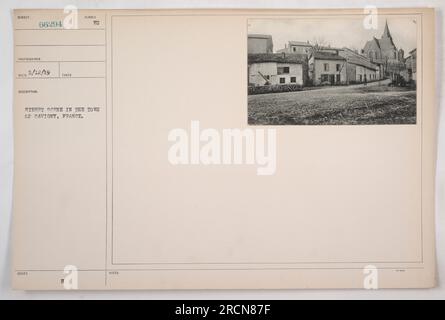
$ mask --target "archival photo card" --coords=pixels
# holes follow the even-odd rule
[[[417,39],[419,22],[416,16],[405,15],[345,16],[341,17],[333,16],[272,19],[249,19],[248,27],[248,124],[253,125],[367,125],[390,124],[416,124],[417,106]]]
[[[435,227],[436,102],[435,9],[426,8],[378,9],[378,14],[361,9],[290,10],[84,10],[65,12],[61,9],[18,9],[14,11],[14,163],[11,286],[18,290],[64,290],[247,289],[430,288],[436,286]]]

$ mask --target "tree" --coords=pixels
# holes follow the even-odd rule
[[[322,37],[315,37],[313,40],[313,42],[312,51],[315,52],[321,51],[324,48],[329,47],[331,46],[330,42],[329,42]]]

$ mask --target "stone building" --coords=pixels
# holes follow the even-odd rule
[[[375,38],[375,37],[367,42],[361,52],[371,60],[371,62],[378,65],[381,77],[387,77],[397,81],[401,76],[401,74],[405,68],[404,59],[404,52],[402,49],[398,50],[394,42],[387,22],[386,22],[384,31],[380,39]]]
[[[346,64],[347,82],[348,84],[368,82],[378,80],[380,79],[380,73],[379,66],[371,62],[369,58],[358,53],[348,48],[344,48],[339,51],[339,55],[346,59]]]
[[[319,51],[317,51],[312,53],[309,57],[308,63],[309,67],[309,77],[314,85],[323,85],[328,84],[332,85],[337,84],[347,84],[346,62],[346,58],[343,57],[336,53]]]

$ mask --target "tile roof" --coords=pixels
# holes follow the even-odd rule
[[[340,56],[337,54],[326,52],[314,52],[313,55],[315,59],[328,60],[346,60],[345,58]]]
[[[248,64],[266,62],[289,63],[297,63],[301,64],[306,63],[306,58],[307,56],[303,54],[285,54],[281,53],[267,54],[261,53],[263,54],[248,54]]]
[[[375,70],[378,68],[376,64],[372,63],[368,57],[359,54],[350,49],[346,47],[342,49],[341,54],[341,55],[345,57],[348,63],[350,63],[368,68],[369,69]]]
[[[377,69],[376,65],[375,65],[369,61],[364,60],[357,57],[350,57],[347,59],[348,63],[349,63],[365,67],[369,69],[376,70],[378,70]]]

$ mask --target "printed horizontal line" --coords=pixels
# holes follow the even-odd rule
[[[58,61],[53,61],[35,60],[17,60],[16,63],[58,63],[67,62],[71,63],[88,62],[100,62],[104,63],[107,61],[103,60],[76,60]]]
[[[47,78],[43,77],[27,78],[23,78],[17,77],[14,79],[19,80],[28,80],[45,79],[80,79],[84,78],[93,79],[105,79],[105,77],[45,77]]]
[[[74,29],[76,28],[70,29],[66,28],[60,29],[48,29],[30,28],[17,28],[19,29],[14,29],[14,31],[70,31],[89,30],[100,30],[104,31],[106,29],[104,28],[80,28]]]
[[[68,47],[75,46],[105,46],[105,44],[57,44],[53,45],[39,44],[17,44],[16,47],[41,47],[39,46],[47,47],[51,47],[64,46]]]
[[[292,13],[292,11],[307,10],[309,9],[290,9],[291,13],[285,14],[275,13],[255,13],[249,15],[245,13],[209,14],[198,13],[194,14],[135,14],[131,15],[119,14],[112,14],[110,18],[119,17],[141,17],[160,16],[177,17],[175,16],[184,17],[194,17],[198,16],[215,17],[227,17],[236,16],[247,17],[247,19],[255,19],[256,16],[263,17],[289,17],[302,18],[309,17],[307,18],[321,17],[356,16],[366,16],[366,13],[339,13],[325,14],[321,13],[313,14]],[[387,13],[379,15],[376,16],[403,16],[422,15],[422,12],[414,12],[410,13]]]
[[[420,264],[424,261],[374,261],[354,262],[346,261],[348,262],[343,262],[338,262],[164,262],[142,263],[118,263],[112,262],[112,265],[182,265],[219,265],[252,265],[256,264],[258,265],[262,265],[283,264],[281,265],[290,264],[336,264],[397,264]]]
[[[18,269],[14,271],[17,272],[64,272],[64,270],[54,269]],[[102,269],[80,269],[76,271],[80,271],[89,272],[95,271],[100,272],[106,271]]]
[[[281,268],[226,268],[225,269],[219,268],[172,268],[164,269],[160,268],[142,269],[92,269],[76,270],[82,272],[103,272],[107,271],[111,272],[116,271],[216,271],[249,270],[313,270],[328,270],[332,269],[337,270],[363,270],[363,268],[355,267],[314,267],[316,268],[300,267]],[[30,269],[32,270],[17,270],[14,272],[62,272],[65,270],[52,269],[48,269],[36,270]],[[377,269],[387,270],[410,269],[424,269],[424,267],[378,267]]]

